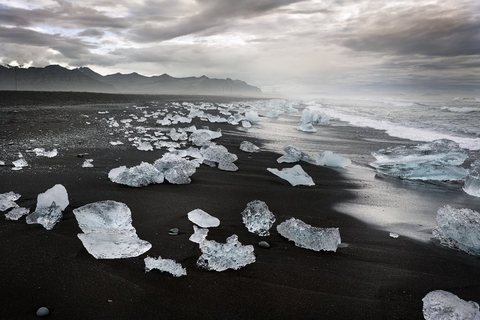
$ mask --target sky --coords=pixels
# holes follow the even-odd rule
[[[174,77],[201,76],[238,79],[260,88],[266,93],[304,95],[353,95],[384,94],[394,96],[431,95],[480,96],[480,0],[405,1],[357,0],[139,0],[86,0],[78,1],[56,0],[0,0],[0,63],[5,64],[38,67],[55,64],[70,68],[87,67],[103,75],[135,72],[148,76],[168,74]]]

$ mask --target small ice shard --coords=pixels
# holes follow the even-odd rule
[[[244,211],[241,213],[243,221],[249,232],[255,233],[260,236],[270,236],[269,230],[273,225],[276,219],[272,212],[269,209],[266,203],[259,200],[255,200],[248,203]]]
[[[141,151],[153,151],[153,146],[148,142],[142,142],[137,145],[137,149]]]
[[[32,150],[36,153],[36,156],[42,156],[50,158],[57,156],[58,152],[57,149],[54,149],[50,151],[45,151],[45,149],[43,148],[36,148]]]
[[[436,218],[437,226],[433,231],[433,236],[440,241],[441,244],[453,249],[461,250],[471,255],[480,256],[480,213],[470,209],[456,209],[446,205],[438,210]]]
[[[301,122],[306,124],[309,123],[315,125],[327,125],[329,124],[330,116],[329,116],[319,108],[317,107],[309,106],[303,110],[301,118]]]
[[[480,197],[480,160],[476,160],[471,164],[471,168],[469,171],[468,175],[466,176],[464,185],[463,190],[468,194],[472,196],[479,197]]]
[[[172,140],[175,141],[181,140],[185,140],[188,138],[187,134],[184,130],[180,129],[178,131],[174,128],[172,128],[169,134]]]
[[[250,122],[257,122],[259,121],[259,117],[258,113],[252,110],[245,112],[245,119],[249,121]]]
[[[340,234],[338,228],[322,228],[314,227],[298,219],[292,218],[283,222],[277,226],[277,230],[281,235],[289,240],[294,242],[296,246],[317,251],[336,251],[338,246],[341,242]]]
[[[129,168],[122,166],[117,168],[111,169],[108,175],[109,179],[113,182],[126,185],[133,187],[142,187],[150,184],[157,183],[163,183],[164,179],[164,175],[153,165],[145,162],[142,162],[140,165]]]
[[[311,123],[305,123],[301,122],[299,126],[299,129],[304,132],[312,132],[312,133],[317,131],[313,126]]]
[[[247,128],[251,128],[251,126],[252,126],[250,122],[246,120],[242,120],[241,123],[242,123],[242,127]]]
[[[88,204],[73,210],[79,226],[84,233],[80,233],[77,235],[88,252],[97,259],[112,259],[136,257],[148,251],[152,246],[149,242],[139,239],[135,229],[132,225],[131,211],[126,204],[110,200],[106,200]]]
[[[423,309],[422,309],[425,320],[450,320],[448,319],[457,320],[480,320],[480,313],[479,304],[473,301],[466,301],[447,291],[441,290],[430,291],[422,300],[423,302]]]
[[[120,141],[110,141],[110,144],[114,146],[118,145],[122,145],[124,143]]]
[[[51,206],[54,201],[62,212],[69,204],[68,195],[66,188],[61,184],[57,184],[43,193],[42,193],[37,196],[37,200],[36,211],[40,208],[47,208]]]
[[[197,261],[197,267],[220,272],[228,269],[232,269],[236,270],[251,263],[255,262],[254,247],[251,245],[243,245],[238,241],[238,237],[234,234],[226,239],[226,244],[220,243],[213,240],[205,240],[199,243],[202,254]]]
[[[158,258],[153,258],[148,256],[144,259],[145,265],[145,272],[149,272],[153,269],[157,269],[164,272],[170,272],[173,276],[178,277],[183,276],[187,274],[186,269],[182,267],[182,265],[171,259],[164,259],[159,256]]]
[[[5,162],[4,161],[0,161],[0,166],[4,166],[5,164]]]
[[[6,220],[17,220],[22,217],[22,216],[27,215],[30,213],[30,209],[22,207],[15,207],[7,213],[5,215]]]
[[[229,171],[235,171],[239,169],[233,162],[239,158],[234,154],[229,152],[226,147],[220,145],[212,144],[213,145],[203,146],[200,150],[201,155],[205,158],[203,159],[215,162],[219,164],[219,169]]]
[[[240,145],[240,150],[251,153],[258,152],[260,151],[260,148],[254,144],[248,141],[243,141]]]
[[[15,166],[11,169],[14,170],[20,170],[24,167],[27,167],[28,165],[27,161],[22,157],[17,160],[16,160],[11,163]]]
[[[283,148],[285,155],[282,156],[277,159],[277,162],[280,163],[284,162],[289,163],[297,162],[302,161],[313,164],[316,164],[316,161],[311,156],[295,147],[291,145],[288,145]]]
[[[222,135],[220,131],[215,132],[210,130],[204,129],[199,129],[191,133],[189,139],[194,145],[198,146],[202,146],[207,145],[211,143],[211,140],[221,137]]]
[[[296,165],[291,168],[285,168],[280,170],[273,168],[267,168],[268,171],[274,174],[283,179],[287,180],[292,186],[303,185],[311,186],[315,185],[312,178],[306,173],[300,165]]]
[[[195,243],[200,243],[205,240],[206,240],[207,234],[208,236],[209,229],[203,228],[199,228],[195,225],[193,225],[194,232],[189,238],[189,240]]]
[[[94,167],[93,163],[92,165],[93,159],[86,159],[82,165],[83,168],[89,168]]]
[[[379,173],[404,179],[421,180],[436,180],[440,181],[449,180],[462,180],[469,172],[460,166],[464,162],[467,157],[467,152],[459,146],[456,142],[445,139],[435,140],[435,141],[411,147],[400,146],[398,147],[391,147],[371,153],[376,158],[375,162],[370,163]]]
[[[343,167],[347,166],[351,164],[351,160],[348,158],[338,155],[332,153],[334,152],[330,151],[324,151],[323,153],[319,153],[316,159],[316,163],[319,165],[327,166],[332,167]]]
[[[220,220],[217,218],[200,209],[194,209],[188,213],[188,218],[190,221],[203,228],[216,227],[220,226]]]
[[[4,211],[8,209],[18,207],[18,205],[14,202],[17,200],[22,196],[12,191],[9,192],[2,194],[0,194],[0,211]]]
[[[161,158],[156,160],[153,164],[158,171],[162,173],[167,181],[173,184],[189,184],[191,181],[190,177],[196,172],[197,164],[196,162],[188,160],[174,154],[166,153]]]
[[[390,232],[389,235],[391,238],[397,238],[400,236],[396,233]]]
[[[52,202],[50,206],[46,207],[46,206],[39,207],[32,213],[27,216],[26,219],[27,224],[41,224],[45,229],[50,230],[61,220],[63,216],[61,207],[57,206],[55,202]]]

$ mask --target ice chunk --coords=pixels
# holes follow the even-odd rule
[[[30,209],[22,207],[15,207],[7,213],[5,215],[6,220],[17,220],[22,217],[22,216],[27,215],[30,213]]]
[[[468,194],[476,197],[480,197],[480,160],[476,160],[471,164],[471,168],[469,171],[468,175],[466,176],[464,185],[463,190]]]
[[[143,151],[153,151],[153,146],[148,142],[140,142],[139,144],[138,142],[137,148],[138,150]]]
[[[15,166],[11,169],[14,170],[21,170],[23,167],[27,167],[28,165],[27,161],[23,158],[23,157],[20,153],[20,157],[19,159],[12,162],[12,164]]]
[[[195,243],[199,243],[205,240],[208,234],[209,230],[205,228],[199,228],[195,225],[193,225],[194,232],[189,238],[189,240]]]
[[[156,160],[154,163],[155,168],[162,173],[167,181],[173,184],[189,184],[191,181],[190,177],[196,172],[197,163],[193,161],[190,161],[174,154],[166,153],[161,158]]]
[[[123,145],[123,142],[119,141],[110,141],[110,144],[114,146],[119,145]]]
[[[188,213],[188,218],[190,221],[203,228],[216,227],[220,226],[220,220],[217,218],[200,209],[194,209]]]
[[[159,256],[158,258],[153,258],[148,256],[144,259],[145,265],[145,272],[149,272],[153,269],[157,269],[164,272],[170,272],[173,276],[178,277],[183,276],[187,274],[186,269],[182,267],[182,265],[171,259],[163,259]]]
[[[473,301],[466,301],[447,291],[439,290],[429,292],[422,300],[423,302],[423,315],[425,320],[476,320],[480,320],[480,315],[479,304]]]
[[[12,191],[9,192],[2,194],[0,194],[0,211],[4,211],[8,209],[18,207],[18,205],[14,202],[17,200],[22,196]]]
[[[246,120],[242,120],[241,123],[242,123],[242,127],[247,128],[251,128],[251,126],[252,126],[250,122]]]
[[[126,204],[110,200],[106,200],[88,204],[73,210],[73,212],[83,233],[77,235],[88,252],[97,259],[111,259],[135,257],[144,253],[150,249],[152,244],[139,238],[136,233],[136,229],[132,225],[131,211]]]
[[[315,132],[317,131],[313,126],[311,123],[305,123],[301,122],[299,126],[299,129],[304,132]]]
[[[313,164],[316,164],[316,161],[308,154],[291,145],[288,145],[283,148],[285,155],[282,156],[277,159],[277,162],[280,163],[284,162],[289,163],[297,162],[302,161]]]
[[[175,141],[181,140],[185,140],[188,138],[187,134],[184,130],[180,129],[179,128],[178,133],[175,128],[172,128],[169,134],[172,140]]]
[[[321,165],[333,167],[343,167],[347,166],[351,164],[351,160],[348,158],[338,155],[332,153],[334,152],[330,151],[324,151],[323,153],[319,153],[316,159],[316,164]]]
[[[334,253],[341,242],[340,234],[338,228],[322,228],[314,227],[298,219],[292,218],[283,222],[277,226],[277,230],[281,235],[289,240],[294,242],[296,246],[317,251],[334,251]]]
[[[5,164],[5,162],[0,160],[0,166],[4,166]]]
[[[435,140],[435,141],[411,147],[402,146],[396,147],[391,147],[371,153],[376,158],[375,162],[369,163],[372,167],[376,168],[377,172],[387,175],[405,179],[422,180],[461,180],[468,174],[467,170],[459,166],[464,162],[467,157],[467,152],[459,146],[456,142],[445,139]]]
[[[197,266],[208,270],[223,271],[229,269],[239,269],[242,267],[255,262],[254,247],[251,245],[243,245],[238,241],[238,237],[234,234],[227,239],[225,244],[217,242],[213,240],[205,240],[199,243],[202,254],[197,261]]]
[[[270,236],[269,230],[273,225],[276,219],[272,212],[269,209],[266,203],[259,200],[255,200],[248,203],[246,209],[241,213],[243,221],[249,232],[255,233],[260,236]]]
[[[433,236],[439,240],[441,244],[453,249],[458,249],[466,252],[472,255],[480,256],[480,213],[470,209],[457,209],[447,205],[439,209],[436,216],[437,226],[433,231]]]
[[[206,129],[199,129],[191,133],[189,139],[194,145],[198,146],[202,146],[207,145],[211,143],[211,140],[218,138],[222,136],[221,131],[216,131],[216,132]]]
[[[93,163],[92,165],[93,159],[86,159],[82,165],[83,168],[89,168],[94,167]]]
[[[126,185],[133,187],[142,187],[150,184],[157,183],[163,183],[164,179],[164,174],[157,169],[154,165],[144,162],[143,161],[140,165],[129,168],[122,166],[117,168],[111,169],[108,175],[109,179],[113,182]]]
[[[51,206],[54,201],[62,212],[69,204],[68,195],[66,188],[61,184],[57,184],[43,193],[42,193],[37,196],[37,202],[36,211],[40,208],[47,208]]]
[[[32,213],[27,216],[26,219],[27,224],[41,224],[45,229],[50,230],[61,220],[63,216],[61,207],[57,206],[55,202],[52,202],[50,206],[46,207],[46,206],[39,207]]]
[[[267,168],[268,171],[274,174],[283,179],[287,180],[292,186],[303,185],[311,186],[315,185],[312,178],[306,173],[300,165],[296,165],[291,168],[285,168],[280,170],[273,168]]]
[[[251,122],[258,122],[259,120],[259,118],[258,113],[252,110],[245,112],[245,119]]]
[[[229,152],[226,147],[220,145],[212,144],[213,145],[203,146],[200,150],[200,152],[204,158],[204,160],[212,161],[218,163],[221,170],[234,171],[238,170],[238,168],[233,162],[239,158],[234,154]]]
[[[330,116],[329,116],[319,108],[317,107],[309,106],[303,110],[301,118],[301,122],[306,124],[310,123],[314,125],[327,125],[329,124]]]
[[[243,141],[240,145],[240,150],[251,153],[258,152],[260,151],[260,148],[254,144],[248,141]]]
[[[36,148],[32,150],[36,153],[37,156],[42,156],[50,158],[57,156],[58,152],[57,149],[54,149],[50,151],[45,151],[45,149],[43,148]]]

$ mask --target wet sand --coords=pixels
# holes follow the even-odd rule
[[[422,319],[422,298],[430,291],[440,289],[452,292],[465,300],[480,301],[480,259],[440,246],[434,241],[421,241],[400,234],[399,238],[391,238],[385,225],[369,223],[337,209],[343,206],[370,208],[393,214],[409,208],[435,212],[441,205],[450,203],[478,210],[478,199],[461,193],[461,185],[447,184],[406,183],[377,177],[369,167],[370,152],[397,143],[415,143],[392,138],[376,130],[354,128],[338,124],[322,128],[320,150],[334,149],[351,158],[355,165],[346,169],[332,169],[301,163],[304,169],[317,184],[312,187],[292,186],[267,171],[267,167],[292,167],[276,162],[275,134],[262,138],[259,131],[237,129],[227,124],[194,123],[199,127],[209,125],[211,129],[221,128],[223,136],[215,141],[237,155],[238,172],[228,172],[202,165],[192,177],[192,183],[187,185],[162,184],[133,188],[112,183],[107,177],[109,170],[120,165],[133,166],[143,161],[152,162],[165,151],[143,152],[129,145],[113,146],[108,143],[118,139],[103,119],[110,117],[121,119],[147,101],[196,101],[229,102],[232,98],[211,97],[139,96],[116,96],[110,99],[90,94],[57,94],[51,99],[39,93],[7,94],[0,92],[0,145],[0,159],[8,164],[0,167],[0,193],[12,191],[22,194],[17,204],[34,210],[38,194],[59,183],[67,187],[70,203],[64,213],[64,219],[49,232],[39,225],[27,225],[24,217],[17,221],[0,220],[1,264],[2,285],[0,291],[2,319],[36,319],[35,310],[44,305],[51,310],[50,318],[65,319],[287,319]],[[132,212],[133,224],[140,238],[152,243],[152,249],[137,258],[98,261],[86,251],[76,235],[81,231],[71,210],[99,200],[114,200],[126,203]],[[187,240],[194,230],[186,214],[197,207],[220,219],[221,226],[211,229],[207,238],[222,242],[232,234],[237,234],[241,243],[255,245],[256,262],[241,269],[218,272],[199,269],[194,265],[201,254],[198,245]],[[339,227],[343,245],[337,252],[317,252],[299,248],[278,234],[275,225],[293,216],[317,227]],[[240,214],[249,202],[256,199],[265,201],[277,219],[269,237],[260,237],[248,232],[244,226]],[[176,278],[169,274],[155,271],[145,273],[143,259],[147,256],[174,259],[187,269],[187,276]],[[59,156],[52,158],[41,158],[24,151],[35,147],[58,148]],[[248,140],[260,146],[264,151],[250,155],[237,149],[242,140]],[[31,166],[19,171],[12,171],[9,165],[21,151]],[[86,158],[93,158],[94,168],[80,167]],[[180,228],[180,236],[170,236],[167,232],[174,227]],[[257,244],[262,240],[269,242],[271,249],[260,248]],[[425,235],[431,226],[424,225],[419,227]],[[411,198],[411,194],[425,195]]]

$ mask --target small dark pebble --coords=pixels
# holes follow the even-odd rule
[[[41,307],[37,310],[36,314],[37,316],[42,317],[47,316],[49,313],[49,309],[45,307]]]
[[[260,247],[265,248],[270,248],[270,246],[268,242],[264,241],[260,241],[258,244]]]
[[[175,236],[179,234],[179,229],[177,228],[173,228],[169,230],[169,235]]]

